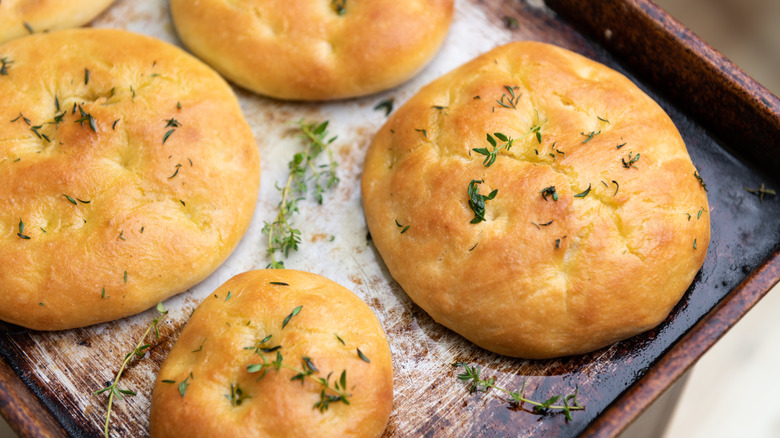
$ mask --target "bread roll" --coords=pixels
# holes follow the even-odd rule
[[[177,32],[186,46],[230,80],[243,87],[261,94],[281,99],[302,100],[326,100],[365,95],[390,88],[410,78],[431,59],[445,38],[453,14],[453,0],[249,0],[239,4],[225,0],[171,0],[171,13]]]
[[[375,137],[366,158],[362,182],[363,204],[372,238],[390,272],[410,297],[436,320],[484,348],[505,355],[529,358],[546,358],[589,352],[649,329],[663,321],[691,283],[706,257],[710,234],[706,192],[679,133],[666,113],[627,78],[603,65],[566,50],[542,43],[517,42],[496,48],[426,86],[391,117]]]
[[[111,4],[115,0],[1,0],[0,5],[0,43],[34,32],[48,31],[80,26],[89,23]]]
[[[161,368],[153,392],[150,422],[151,437],[231,436],[236,437],[380,437],[385,428],[392,408],[392,360],[388,343],[378,320],[364,302],[342,286],[315,274],[286,270],[257,270],[237,275],[221,286],[198,306]]]
[[[137,313],[200,282],[226,259],[246,231],[256,204],[259,182],[259,161],[255,141],[230,87],[211,69],[180,49],[158,40],[118,30],[76,29],[26,36],[0,46],[0,58],[7,61],[0,79],[0,254],[0,319],[37,330],[67,329],[111,320]]]

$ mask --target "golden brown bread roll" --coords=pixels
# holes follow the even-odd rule
[[[0,43],[34,32],[41,32],[80,26],[91,21],[111,4],[115,0],[1,0],[0,5]]]
[[[410,78],[431,59],[445,38],[453,14],[453,0],[249,0],[239,4],[225,0],[171,0],[171,13],[177,32],[186,46],[230,80],[241,86],[261,94],[281,99],[304,100],[325,100],[365,95],[390,88]]]
[[[588,352],[659,325],[687,289],[704,260],[710,236],[708,205],[705,191],[676,127],[664,111],[624,76],[600,64],[563,49],[541,43],[515,42],[492,50],[426,86],[391,117],[375,137],[367,155],[362,181],[363,204],[372,238],[391,273],[411,298],[435,319],[483,348],[513,357],[544,358]]]
[[[379,437],[385,428],[392,408],[392,360],[387,340],[378,320],[365,303],[347,289],[318,275],[290,270],[256,270],[237,275],[221,286],[198,306],[161,368],[154,386],[149,429],[153,437],[231,436],[238,437]]]
[[[0,74],[0,149],[0,319],[38,330],[66,329],[115,319],[142,311],[204,279],[226,259],[246,231],[256,204],[259,181],[259,161],[255,141],[229,86],[213,70],[180,49],[158,40],[118,30],[78,29],[26,36],[0,46],[0,59],[6,59],[5,74]]]

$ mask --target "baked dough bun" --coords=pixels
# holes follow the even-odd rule
[[[436,320],[484,348],[507,356],[545,358],[589,352],[659,325],[686,290],[704,261],[710,236],[707,198],[678,131],[663,110],[624,76],[600,64],[563,49],[542,43],[516,42],[492,50],[425,87],[392,116],[375,137],[366,158],[362,182],[363,204],[372,238],[390,272],[410,297]],[[473,203],[485,205],[484,221],[470,223],[478,217],[470,206],[469,185],[480,190]],[[489,164],[494,148],[486,138],[489,133],[499,149],[512,138],[511,150],[503,147]]]
[[[210,68],[178,48],[155,39],[118,30],[78,29],[26,36],[0,46],[0,57],[12,61],[0,79],[0,244],[0,319],[37,330],[55,330],[84,326],[137,313],[200,282],[226,259],[248,227],[256,202],[259,183],[259,161],[255,141],[229,85]]]
[[[454,0],[246,0],[239,2],[224,0],[171,0],[171,13],[177,32],[186,46],[230,80],[243,87],[261,94],[281,99],[302,100],[326,100],[365,95],[391,88],[410,78],[431,59],[444,40],[452,18]]]
[[[368,306],[350,291],[332,281],[311,273],[287,270],[255,270],[235,276],[220,287],[199,305],[160,369],[153,391],[150,422],[151,437],[379,437],[385,429],[392,407],[392,360],[387,340],[379,322]],[[324,408],[315,405],[324,397],[339,397],[333,390],[334,383],[346,396],[346,401],[332,401]],[[293,379],[298,373],[311,369],[312,375],[299,380]],[[326,377],[331,388],[323,391],[322,379]],[[277,370],[272,364],[280,359],[283,367]],[[346,388],[341,385],[343,375]]]
[[[48,31],[80,26],[90,22],[115,0],[1,0],[0,5],[0,44],[11,39],[29,34],[31,29],[34,32]],[[29,26],[29,30],[25,25]]]

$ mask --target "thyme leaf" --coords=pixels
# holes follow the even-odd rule
[[[540,192],[544,200],[547,201],[547,196],[551,196],[554,201],[558,201],[559,197],[557,192],[555,186],[549,186],[545,188]]]
[[[1,58],[0,59],[0,75],[5,76],[7,76],[10,68],[14,61],[10,59],[7,57],[3,57]]]
[[[583,198],[588,195],[591,189],[591,184],[589,184],[589,187],[584,191],[575,195],[573,195],[573,197],[578,198]]]
[[[373,107],[374,110],[384,110],[386,118],[392,112],[394,103],[394,99],[390,98],[379,102],[376,106]]]

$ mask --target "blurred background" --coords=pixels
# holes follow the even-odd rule
[[[693,369],[652,406],[622,437],[629,438],[657,437],[672,438],[708,438],[749,436],[754,437],[780,438],[780,379],[774,374],[780,363],[780,320],[775,309],[780,309],[780,287],[776,287],[702,358]],[[780,0],[656,0],[656,3],[769,89],[776,95],[780,95]],[[17,437],[0,417],[0,438]],[[777,198],[767,198],[764,202],[780,202]]]

